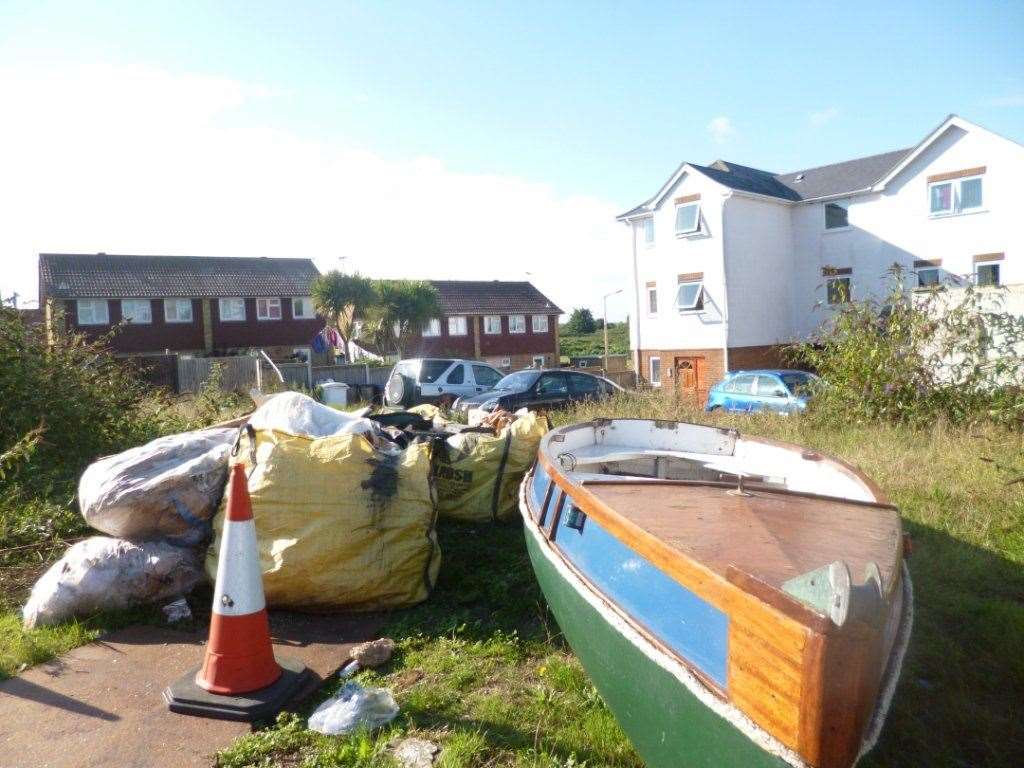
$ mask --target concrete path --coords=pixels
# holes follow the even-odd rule
[[[249,730],[248,724],[196,718],[169,713],[161,695],[165,686],[202,662],[205,633],[188,633],[164,627],[138,626],[118,631],[0,684],[0,768],[138,768],[211,766],[215,752]],[[345,662],[352,644],[377,637],[383,620],[377,615],[316,615],[270,612],[276,653],[299,659],[323,679]]]

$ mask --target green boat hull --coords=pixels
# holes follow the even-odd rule
[[[550,607],[567,639],[593,682],[648,768],[785,768],[789,763],[763,750],[734,725],[708,707],[677,677],[654,661],[621,632],[570,583],[549,560],[526,522],[524,533],[535,572]]]

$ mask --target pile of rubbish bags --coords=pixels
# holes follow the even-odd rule
[[[535,457],[540,439],[549,427],[545,416],[503,414],[492,423],[469,428],[449,421],[433,405],[369,415],[369,409],[354,414],[335,410],[299,393],[287,392],[268,398],[247,418],[231,424],[162,438],[91,464],[79,480],[79,506],[86,521],[103,534],[74,544],[37,582],[22,613],[26,627],[50,624],[97,611],[174,600],[217,573],[224,492],[230,465],[242,462],[247,470],[267,606],[317,611],[370,610],[408,606],[426,599],[437,579],[441,557],[435,529],[437,517],[479,522],[508,519],[516,513],[516,490]]]

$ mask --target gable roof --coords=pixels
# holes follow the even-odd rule
[[[73,298],[82,297],[113,298],[305,296],[309,294],[310,284],[320,273],[312,261],[306,258],[266,258],[111,255],[102,254],[39,254],[40,297]]]
[[[474,281],[433,280],[429,282],[438,290],[442,309],[445,315],[472,314],[507,314],[511,313],[552,314],[561,314],[562,310],[553,303],[531,283],[526,281]]]

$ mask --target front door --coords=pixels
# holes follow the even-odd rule
[[[684,401],[700,407],[704,406],[707,400],[708,392],[706,377],[705,358],[696,356],[690,357],[675,357],[675,366],[676,385],[680,398]]]

